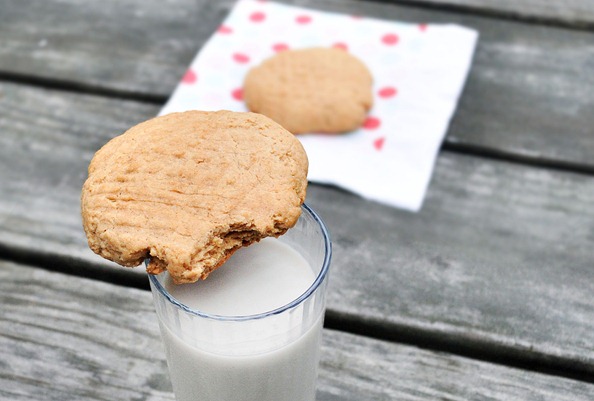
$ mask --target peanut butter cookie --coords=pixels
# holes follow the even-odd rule
[[[99,255],[125,266],[136,266],[149,256],[148,273],[157,274],[167,269],[176,283],[193,282],[204,278],[228,259],[234,251],[268,236],[280,236],[297,222],[306,193],[308,160],[303,147],[293,135],[265,116],[249,113],[189,111],[161,116],[139,124],[111,140],[96,153],[89,166],[88,178],[83,186],[81,200],[83,224],[90,248]]]
[[[361,126],[373,102],[372,91],[372,76],[366,66],[358,59],[344,50],[331,48],[311,48],[280,52],[249,71],[244,82],[244,99],[249,110],[268,116],[294,134],[309,132],[344,132],[353,130]]]

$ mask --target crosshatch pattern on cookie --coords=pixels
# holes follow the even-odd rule
[[[150,256],[148,271],[157,274],[167,269],[176,283],[193,282],[207,277],[210,272],[220,266],[237,249],[269,236],[280,236],[296,223],[306,194],[308,161],[304,149],[294,135],[264,116],[252,113],[191,111],[165,115],[142,123],[113,139],[97,152],[89,166],[89,176],[83,187],[81,203],[83,223],[90,248],[101,256],[125,266],[136,266]]]

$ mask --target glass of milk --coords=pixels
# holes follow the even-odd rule
[[[175,285],[166,272],[149,278],[174,391],[177,401],[314,401],[329,267],[331,258],[331,241],[322,220],[305,204],[296,226],[277,239],[269,238],[237,251],[228,261],[205,280],[192,284]]]

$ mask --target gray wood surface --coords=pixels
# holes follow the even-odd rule
[[[497,19],[393,4],[348,0],[296,0],[292,3],[326,10],[416,22],[458,23],[477,29],[481,36],[466,88],[446,139],[448,145],[556,164],[594,172],[594,143],[592,139],[594,122],[594,92],[589,89],[594,86],[594,33]],[[33,79],[77,89],[91,90],[125,96],[144,97],[158,101],[167,98],[196,52],[218,25],[233,2],[229,0],[219,2],[176,0],[163,7],[159,1],[126,1],[83,2],[78,0],[35,2],[17,2],[4,0],[0,8],[0,75],[22,80]],[[497,7],[514,7],[524,10],[550,8],[550,13],[565,12],[586,15],[589,2],[576,0],[572,2],[490,2],[475,0],[450,0],[477,4],[482,3]]]
[[[422,6],[442,7],[454,10],[461,10],[489,15],[515,18],[523,20],[536,21],[553,24],[560,24],[580,28],[589,28],[594,26],[594,2],[587,0],[464,0],[383,0],[395,3],[403,3]]]
[[[506,353],[585,372],[594,373],[594,274],[591,248],[594,232],[594,212],[590,204],[594,196],[594,180],[591,176],[545,170],[444,152],[440,155],[422,213],[414,214],[370,202],[336,189],[311,184],[306,201],[321,214],[333,235],[335,253],[330,283],[329,306],[333,317],[378,326],[391,335],[410,333],[448,341],[455,346]],[[159,106],[134,102],[3,84],[0,102],[0,200],[0,245],[22,255],[39,255],[59,269],[78,268],[81,275],[99,268],[104,272],[130,272],[119,266],[113,269],[88,250],[80,222],[79,197],[90,157],[103,143],[135,123],[154,115]]]
[[[0,400],[12,401],[27,400],[61,401],[66,400],[173,400],[157,323],[150,293],[0,261]],[[594,395],[594,385],[495,365],[446,354],[421,350],[413,347],[388,343],[325,329],[323,344],[318,400],[478,400],[504,400],[508,401],[532,399],[569,401],[590,400]]]

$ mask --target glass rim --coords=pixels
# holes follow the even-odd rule
[[[292,301],[284,305],[269,311],[250,315],[222,315],[206,313],[192,308],[180,302],[167,291],[158,279],[157,275],[149,274],[149,278],[150,282],[159,293],[171,304],[189,314],[203,318],[221,321],[247,321],[261,319],[271,316],[280,314],[296,307],[302,303],[312,295],[320,286],[324,281],[328,273],[331,260],[332,252],[331,242],[329,233],[324,223],[314,210],[304,203],[301,208],[311,216],[320,228],[324,243],[324,259],[322,263],[322,267],[315,280],[305,292]]]

